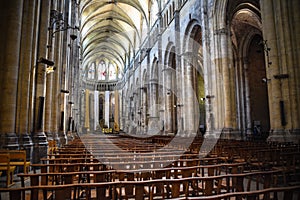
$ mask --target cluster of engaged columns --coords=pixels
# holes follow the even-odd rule
[[[299,105],[300,93],[300,81],[299,83],[300,75],[299,66],[300,60],[299,56],[300,48],[300,37],[299,33],[300,19],[300,15],[299,10],[300,6],[300,2],[295,0],[290,1],[271,0],[261,1],[262,17],[264,38],[267,43],[269,50],[269,60],[271,63],[267,70],[267,76],[272,78],[269,85],[268,85],[270,108],[271,117],[270,115],[271,130],[269,140],[290,141],[299,141],[300,133],[300,109]]]
[[[51,20],[53,10],[63,14],[66,21],[69,16],[63,12],[71,5],[65,5],[64,0],[48,1],[5,1],[1,2],[1,61],[0,74],[1,89],[3,96],[0,101],[0,148],[13,149],[26,149],[29,158],[35,163],[39,162],[40,158],[47,155],[48,141],[55,140],[59,146],[66,143],[66,133],[67,117],[71,117],[72,113],[66,108],[69,106],[66,101],[71,101],[68,96],[72,96],[74,91],[69,87],[72,80],[68,80],[69,72],[69,65],[71,61],[73,66],[78,68],[78,64],[70,60],[70,56],[73,52],[71,48],[67,51],[70,40],[68,31],[60,31],[55,34],[53,34],[57,29]],[[52,73],[47,73],[49,67],[54,67],[57,69]],[[61,93],[62,88],[69,93]],[[76,19],[70,18],[69,21],[73,21]],[[72,9],[76,10],[74,6],[72,4]]]

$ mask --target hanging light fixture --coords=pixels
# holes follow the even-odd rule
[[[51,36],[53,37],[55,33],[62,32],[60,31],[65,31],[69,29],[75,30],[79,30],[79,27],[75,26],[73,27],[68,24],[66,19],[64,19],[64,15],[58,11],[56,10],[51,10],[50,15],[50,26],[48,29],[50,32],[51,30]],[[74,40],[77,38],[77,35],[73,32],[74,33],[70,34],[71,39]]]

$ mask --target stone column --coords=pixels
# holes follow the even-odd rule
[[[285,13],[289,12],[289,10],[292,10],[292,15],[286,14],[291,17],[294,23],[294,26],[289,26],[289,30],[291,30],[293,34],[286,34],[286,36],[289,41],[288,46],[289,44],[288,52],[286,52],[289,57],[290,62],[288,62],[288,72],[291,76],[291,84],[290,88],[291,102],[291,112],[293,128],[291,128],[294,135],[297,135],[299,142],[300,128],[300,106],[299,104],[300,94],[299,90],[300,86],[300,71],[299,67],[300,59],[300,22],[300,14],[299,10],[300,6],[300,2],[296,0],[292,0],[294,1],[289,1],[284,3],[288,4],[288,9],[285,9]],[[286,28],[290,24],[287,22],[284,24]]]
[[[172,77],[175,72],[175,71],[173,68],[169,67],[165,69],[164,68],[165,82],[165,105],[165,111],[164,130],[165,134],[171,134],[171,135],[175,134],[173,128],[173,108],[173,96],[175,92],[172,83]]]
[[[94,123],[94,119],[95,121],[94,116],[95,116],[94,113],[95,109],[94,108],[94,104],[95,106],[94,102],[95,98],[94,100],[94,91],[91,91],[89,97],[89,123],[90,131],[94,131],[95,130]]]
[[[231,106],[231,101],[232,101],[231,97],[231,93],[230,74],[230,64],[228,58],[229,57],[228,52],[228,39],[227,30],[223,29],[219,31],[220,43],[220,56],[219,58],[222,71],[223,81],[223,87],[224,107],[224,128],[226,129],[230,129],[232,128],[232,124],[231,117],[232,119]]]
[[[85,119],[84,126],[87,132],[88,131],[89,131],[90,126],[89,123],[90,119],[88,118],[90,118],[90,114],[89,109],[90,111],[89,104],[89,91],[87,88],[85,91],[85,105],[83,111],[83,112],[85,115]]]
[[[105,122],[105,126],[106,124],[109,128],[109,122],[110,106],[110,91],[105,91],[105,98],[104,103],[105,101],[104,105],[105,104],[104,108],[105,110],[104,114],[105,118],[104,116]]]
[[[234,72],[232,68],[231,55],[229,52],[232,48],[230,48],[230,39],[228,35],[229,31],[227,27],[222,27],[215,31],[216,39],[218,42],[218,47],[217,45],[218,53],[215,61],[217,64],[217,66],[220,70],[220,75],[221,81],[219,86],[220,88],[218,96],[216,97],[219,105],[223,112],[221,117],[217,120],[221,120],[219,125],[222,130],[222,137],[227,138],[232,138],[236,139],[238,136],[240,139],[240,134],[233,134],[236,128],[236,119],[235,121],[236,113],[236,100],[234,94],[235,94],[234,77]]]
[[[140,130],[141,134],[143,134],[147,133],[147,124],[146,120],[147,116],[147,88],[145,87],[140,87],[141,100],[140,113],[140,121],[141,125]]]
[[[118,125],[120,128],[120,122],[119,115],[120,111],[119,98],[119,91],[117,90],[114,91],[115,99],[115,103],[114,118],[114,123]]]
[[[36,68],[36,74],[35,97],[34,95],[35,101],[35,126],[33,136],[34,147],[33,152],[33,163],[39,163],[41,158],[47,156],[47,146],[48,144],[46,135],[44,131],[45,113],[44,108],[45,110],[46,80],[46,70],[47,65],[44,63],[38,62]],[[42,57],[43,58],[47,59],[47,54],[48,34],[47,25],[49,22],[50,6],[50,2],[46,1],[40,1],[40,14],[39,38],[37,52],[38,50],[38,59]]]
[[[268,47],[272,50],[269,55],[272,62],[272,68],[267,69],[267,77],[272,77],[273,74],[280,74],[279,68],[278,57],[275,52],[278,52],[277,42],[278,38],[276,36],[275,23],[275,18],[273,9],[274,5],[274,1],[270,0],[267,0],[262,2],[261,1],[262,13],[263,31],[265,39],[267,39],[268,43]],[[280,116],[279,102],[281,99],[281,94],[280,81],[275,80],[270,83],[271,85],[269,93],[270,116],[270,121],[271,129],[278,133],[283,132],[283,128],[280,121],[281,121]]]
[[[98,130],[97,129],[99,126],[99,91],[94,91],[94,130]],[[73,114],[74,116],[74,113]]]
[[[149,91],[150,101],[148,106],[149,116],[148,133],[146,134],[151,135],[157,135],[160,131],[159,124],[158,105],[158,81],[155,79],[151,79],[149,82]]]
[[[1,32],[0,38],[1,44],[0,74],[1,87],[1,91],[3,95],[0,99],[0,111],[1,115],[0,120],[0,148],[17,149],[19,148],[18,139],[16,132],[16,118],[18,84],[18,80],[20,61],[21,28],[22,27],[23,1],[1,1],[1,24],[0,22]]]
[[[298,32],[300,23],[299,20],[300,15],[298,10],[299,8],[299,1],[291,1],[267,0],[261,2],[263,30],[265,42],[265,50],[267,61],[271,62],[271,64],[267,63],[268,67],[267,72],[267,77],[271,77],[272,79],[269,84],[269,103],[271,130],[268,140],[283,141],[293,141],[297,140],[297,135],[291,135],[292,132],[299,133],[300,128],[299,104],[297,103],[299,96],[298,90],[299,86],[299,68],[297,65],[299,62],[299,36]]]
[[[29,80],[32,80],[32,75],[34,63],[32,62],[34,59],[34,49],[32,43],[34,40],[34,31],[36,3],[35,1],[24,1],[23,13],[22,32],[21,46],[20,63],[18,86],[18,105],[16,119],[19,136],[20,149],[25,149],[27,153],[27,159],[30,160],[32,159],[32,149],[33,145],[32,140],[30,134],[30,112],[31,106],[30,108],[31,89],[30,91],[31,85]]]
[[[62,112],[60,112],[60,105],[67,94],[68,93],[61,92],[62,88],[64,91],[65,89],[62,85],[61,79],[60,78],[63,74],[63,70],[62,53],[64,48],[63,43],[63,32],[58,32],[54,35],[53,36],[53,40],[51,44],[50,42],[50,47],[54,55],[54,59],[53,57],[55,63],[56,69],[52,76],[53,76],[52,85],[53,83],[52,90],[52,99],[51,106],[52,104],[51,125],[50,131],[52,134],[53,140],[60,146],[66,143],[67,139],[64,131],[64,127],[60,127],[63,129],[61,130],[59,129],[60,125],[60,123],[64,123],[62,121]],[[59,5],[59,2],[56,6],[56,10],[60,11],[61,3]]]
[[[249,85],[248,68],[248,59],[247,61],[245,57],[244,59],[243,65],[243,69],[246,71],[244,72],[245,78],[245,97],[246,115],[246,135],[248,136],[252,135],[252,123],[251,114],[250,97],[250,89]]]
[[[184,115],[184,131],[187,136],[190,136],[190,134],[195,134],[197,131],[197,129],[195,121],[200,119],[199,118],[199,106],[195,106],[197,101],[196,95],[196,91],[194,91],[193,86],[193,81],[192,76],[193,72],[193,68],[190,63],[185,63],[186,67],[184,71],[184,79],[183,77],[184,86],[183,91],[184,89],[185,93],[183,100],[183,106],[181,110],[183,111]]]
[[[300,3],[297,1],[277,1],[276,5],[280,5],[280,13],[276,13],[282,18],[279,20],[283,23],[278,23],[283,26],[278,28],[278,32],[281,39],[279,41],[280,48],[279,54],[281,55],[280,62],[280,70],[281,74],[286,74],[289,76],[287,78],[281,77],[276,78],[274,74],[274,78],[280,81],[282,93],[282,98],[284,103],[286,122],[285,128],[287,133],[289,130],[293,135],[290,141],[299,140],[300,138],[300,108],[299,101],[300,97],[299,90],[300,89],[299,84],[300,73],[299,68],[300,44],[299,40],[300,40],[299,32],[294,29],[294,27],[299,29],[298,26],[300,26],[300,13],[299,15]],[[291,10],[293,10],[293,14],[290,14]]]
[[[47,140],[49,141],[54,139],[53,134],[53,122],[56,123],[52,120],[56,108],[55,105],[56,100],[55,98],[57,90],[55,83],[57,71],[53,72],[55,73],[50,73],[45,76],[47,76],[46,83],[46,89],[45,110],[45,133],[47,136]],[[49,38],[47,46],[47,51],[48,59],[53,61],[58,61],[55,58],[56,49],[60,49],[57,45],[56,47],[57,42],[55,35],[52,35],[53,30],[55,29],[55,25],[51,26],[53,22],[51,22],[55,19],[50,19],[48,23],[48,32]],[[57,10],[57,6],[56,1],[52,1],[51,8],[51,10]],[[60,66],[55,62],[54,62],[56,66]],[[51,14],[50,12],[50,16],[51,18]]]

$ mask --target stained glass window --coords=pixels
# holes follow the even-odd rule
[[[90,79],[95,79],[95,67],[94,62],[89,68],[87,74],[87,78]]]
[[[98,80],[106,80],[106,76],[107,72],[106,63],[103,61],[101,61],[98,67]]]

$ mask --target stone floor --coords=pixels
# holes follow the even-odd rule
[[[17,188],[21,187],[21,180],[17,175],[17,173],[15,173],[13,179],[13,185],[12,185],[8,188]],[[2,175],[0,178],[0,188],[6,188],[6,176],[7,175],[3,174]],[[0,192],[0,197],[1,197],[0,199],[3,200],[8,200],[9,198],[9,196],[7,192]],[[25,186],[29,186],[30,182],[30,179],[25,179]]]

